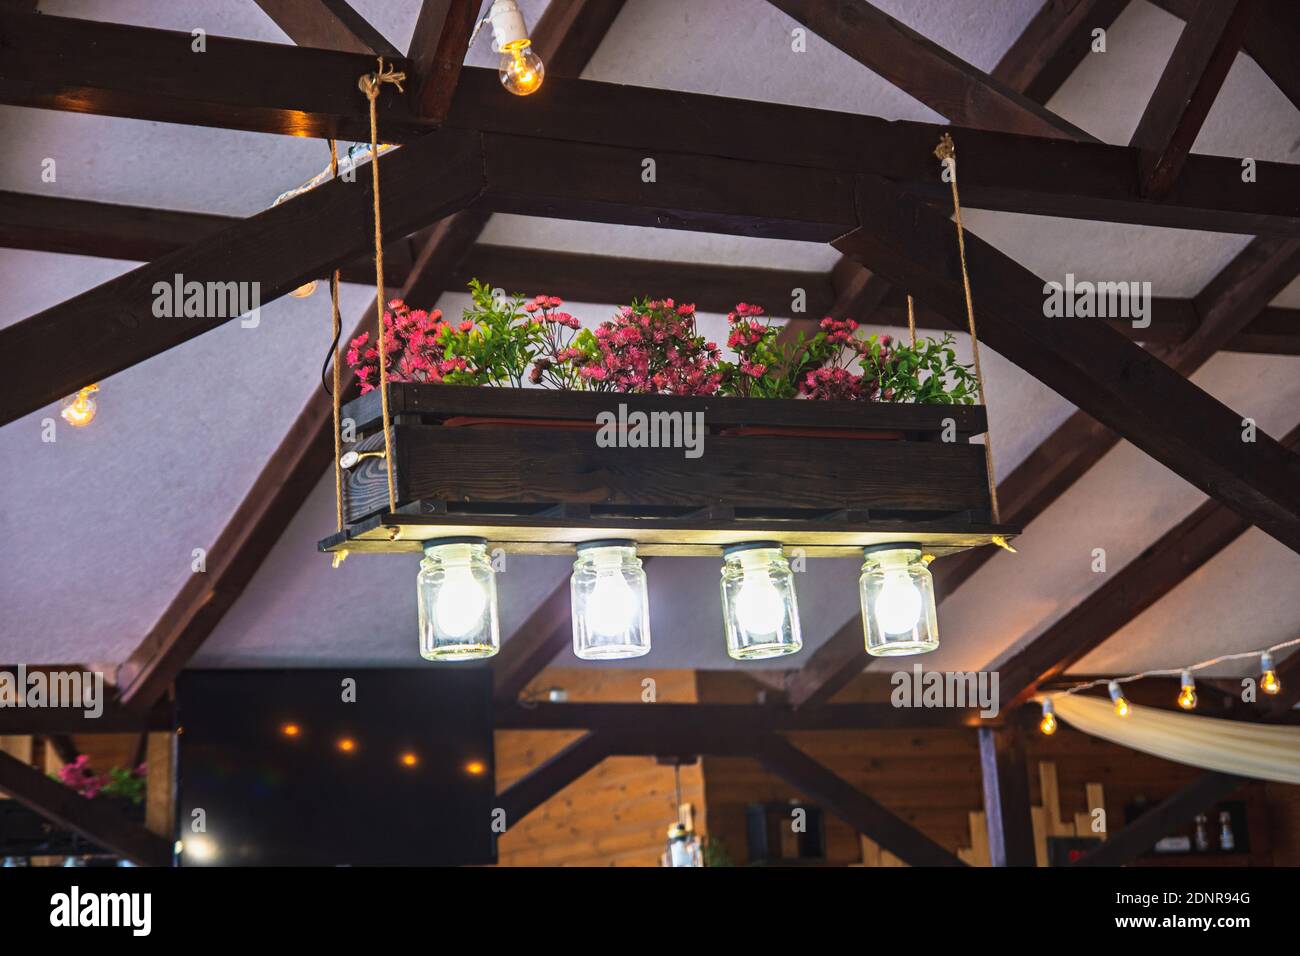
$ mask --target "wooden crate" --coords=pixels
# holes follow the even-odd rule
[[[724,545],[762,537],[806,547],[810,556],[855,555],[865,544],[915,539],[939,554],[988,542],[992,534],[1012,531],[991,526],[983,447],[968,440],[987,428],[983,407],[635,395],[394,383],[389,390],[398,509],[389,513],[385,459],[367,456],[344,473],[346,531],[320,542],[323,550],[418,551],[423,540],[451,535],[474,534],[527,553],[570,553],[575,542],[603,537],[631,538],[649,554],[717,554]],[[661,425],[663,413],[686,415],[703,428],[702,454],[692,459],[683,447],[600,447],[597,437],[601,415],[635,419],[639,412]],[[363,453],[383,450],[379,393],[373,392],[344,406],[343,419],[353,421],[358,439],[349,449]]]

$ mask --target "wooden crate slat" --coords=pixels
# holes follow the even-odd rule
[[[834,528],[813,520],[731,520],[703,521],[686,518],[627,518],[615,519],[559,517],[521,519],[515,516],[384,513],[364,520],[320,542],[321,551],[420,553],[424,540],[465,535],[480,537],[513,553],[572,556],[574,545],[591,539],[623,538],[635,541],[642,556],[680,556],[717,557],[727,545],[756,540],[773,540],[785,546],[802,548],[809,557],[860,557],[864,546],[903,540],[919,542],[927,551],[939,557],[991,543],[993,536],[1014,537],[1016,528],[947,518],[925,522],[907,521],[857,522]]]
[[[448,428],[437,426],[395,426],[393,431],[400,503],[426,498],[453,501],[615,504],[704,508],[716,505],[834,510],[848,508],[946,512],[989,507],[983,449],[975,444],[775,437],[706,436],[700,458],[688,459],[681,448],[599,448],[591,432],[505,427]],[[388,505],[385,468],[381,459],[366,459],[347,475],[348,518],[353,521]],[[361,444],[382,448],[382,436],[373,436]]]
[[[709,428],[744,425],[887,430],[934,434],[943,430],[945,419],[951,419],[960,439],[987,431],[985,408],[974,405],[921,405],[908,403],[750,399],[727,397],[691,397],[505,388],[434,385],[419,383],[390,383],[390,414],[440,418],[468,416],[562,419],[594,421],[600,412],[616,412],[620,404],[643,411],[703,412]],[[341,415],[354,421],[360,434],[377,428],[381,417],[379,391],[372,391],[346,404]]]

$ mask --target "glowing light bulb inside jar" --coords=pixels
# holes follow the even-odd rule
[[[721,591],[728,655],[737,660],[759,660],[797,652],[803,647],[792,569],[779,544],[767,540],[730,546],[724,550]]]
[[[602,572],[597,575],[597,580],[588,603],[587,619],[594,631],[600,635],[613,636],[624,633],[635,621],[638,609],[637,597],[619,572]]]
[[[486,540],[479,538],[445,538],[426,542],[417,580],[420,652],[425,659],[437,661],[474,660],[493,656],[499,649],[499,629],[494,570],[486,552]]]
[[[910,632],[918,623],[922,608],[922,596],[905,572],[894,571],[887,574],[882,588],[876,602],[876,616],[882,630],[887,634],[900,634]]]
[[[867,652],[876,656],[906,655],[929,652],[938,647],[937,617],[932,575],[927,567],[928,561],[919,544],[872,545],[864,550],[864,562],[859,584]]]
[[[771,634],[780,628],[784,619],[785,607],[781,595],[766,574],[748,576],[741,588],[736,603],[736,611],[739,622],[746,632],[757,635]]]
[[[650,649],[647,583],[642,564],[631,541],[609,540],[579,544],[570,582],[574,653],[580,659],[597,660],[631,658],[645,655]]]
[[[461,638],[479,624],[485,608],[487,597],[483,588],[475,579],[468,567],[456,567],[449,570],[439,593],[435,608],[435,614],[438,630],[452,638]]]

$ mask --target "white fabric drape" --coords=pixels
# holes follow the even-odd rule
[[[1052,697],[1057,716],[1079,730],[1123,746],[1183,764],[1255,778],[1300,785],[1300,726],[1282,726],[1227,720],[1174,712],[1131,704],[1131,714],[1125,718],[1115,715],[1111,701],[1075,694],[1059,694]]]

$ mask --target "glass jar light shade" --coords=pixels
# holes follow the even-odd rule
[[[650,651],[650,638],[646,576],[633,542],[616,540],[591,542],[579,545],[571,581],[571,604],[574,650],[576,657],[589,660],[603,660],[640,657]]]
[[[802,648],[801,630],[792,570],[779,545],[771,542],[758,542],[729,547],[724,553],[721,590],[728,654],[736,660],[755,660],[795,653]]]
[[[665,855],[666,866],[675,868],[682,867],[703,867],[703,858],[699,838],[688,830],[684,824],[678,823],[668,827],[667,840],[667,851]]]
[[[935,599],[932,576],[923,560],[920,546],[915,544],[893,544],[866,548],[859,584],[867,652],[875,656],[892,656],[918,654],[935,650],[939,645]]]
[[[488,556],[485,540],[476,538],[446,538],[426,543],[417,581],[421,657],[436,661],[451,661],[481,659],[495,655],[500,647],[495,573]]]

